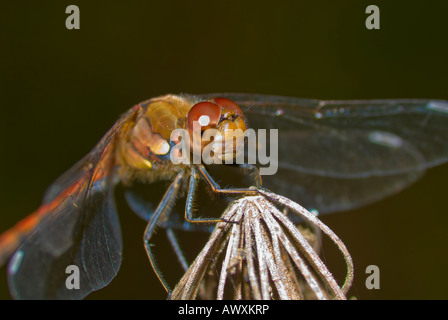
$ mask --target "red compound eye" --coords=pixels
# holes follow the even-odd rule
[[[190,110],[187,116],[187,128],[191,133],[193,130],[193,122],[196,121],[201,125],[201,129],[206,129],[211,127],[217,125],[220,119],[221,114],[221,110],[220,106],[215,103],[209,102],[200,102],[193,106]]]
[[[242,114],[242,110],[240,108],[236,103],[229,99],[220,97],[215,99],[214,98],[214,102],[220,106],[224,108],[233,110],[236,113],[234,114],[240,115]]]

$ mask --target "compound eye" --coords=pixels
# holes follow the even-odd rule
[[[229,99],[221,97],[214,99],[214,102],[220,106],[226,109],[229,109],[234,111],[236,115],[242,115],[243,113],[239,106],[233,101]]]
[[[194,121],[197,121],[201,128],[201,131],[212,127],[217,125],[220,119],[221,114],[221,110],[220,106],[215,103],[209,102],[200,102],[193,106],[190,110],[187,116],[187,129],[191,132],[193,132],[193,125]]]

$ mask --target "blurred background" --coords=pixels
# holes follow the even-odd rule
[[[247,92],[324,99],[419,98],[448,99],[448,83],[446,1],[280,1],[265,3],[257,1],[134,1],[125,3],[116,1],[20,1],[2,3],[0,14],[0,106],[1,110],[0,143],[0,232],[4,231],[38,207],[45,189],[61,174],[89,151],[124,111],[143,100],[167,93]],[[448,166],[444,165],[428,171],[425,177],[401,193],[361,209],[324,216],[322,220],[345,242],[355,262],[355,282],[349,295],[362,299],[446,299],[448,209],[445,201]],[[124,245],[123,263],[117,276],[108,287],[89,295],[89,299],[166,299],[165,292],[152,271],[143,248],[142,237],[146,224],[118,200]],[[334,248],[324,246],[323,257],[340,281],[345,267]],[[365,7],[375,3],[380,9],[380,30],[367,30]],[[67,30],[65,8],[73,3],[80,8],[80,30]],[[365,268],[372,264],[380,267],[380,290],[367,290]],[[0,271],[0,299],[10,299],[4,266]],[[182,246],[195,245],[186,240]],[[159,255],[170,250],[158,249]]]

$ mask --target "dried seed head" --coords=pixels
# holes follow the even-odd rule
[[[231,203],[222,216],[223,221],[217,225],[208,242],[172,292],[171,299],[306,299],[344,299],[353,279],[353,264],[347,249],[338,237],[314,215],[296,203],[284,197],[262,190],[258,190],[260,195],[243,197]],[[342,253],[347,265],[347,274],[344,285],[340,287],[315,250],[319,246],[320,238],[316,230],[322,231],[334,242]],[[285,214],[280,211],[279,207],[296,213],[311,225],[311,229],[294,225]]]

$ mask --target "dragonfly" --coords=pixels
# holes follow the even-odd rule
[[[120,183],[127,186],[137,180],[149,183],[166,180],[169,186],[155,209],[149,209],[148,204],[129,191],[126,197],[130,207],[148,222],[144,235],[144,245],[153,268],[165,288],[170,293],[169,286],[157,266],[151,249],[150,240],[156,227],[166,228],[167,232],[177,229],[196,231],[198,225],[221,222],[220,218],[199,218],[192,216],[198,182],[203,181],[212,192],[217,194],[244,195],[256,192],[253,188],[221,187],[210,172],[210,166],[203,164],[173,164],[168,155],[181,141],[169,138],[175,129],[191,130],[191,122],[207,118],[202,129],[213,127],[223,134],[229,128],[278,129],[278,154],[275,165],[279,168],[275,174],[261,177],[259,171],[264,165],[238,164],[252,184],[292,199],[309,209],[314,209],[323,214],[353,209],[379,200],[405,188],[421,177],[428,168],[442,164],[448,160],[448,101],[425,99],[363,100],[331,101],[257,94],[228,93],[198,95],[167,95],[153,98],[135,105],[121,117],[90,152],[59,178],[46,190],[42,204],[37,210],[0,236],[0,265],[10,257],[8,265],[8,283],[12,297],[24,299],[81,299],[109,284],[118,272],[122,258],[122,241],[114,195],[115,186]],[[69,265],[79,266],[81,288],[74,290],[67,289],[65,268]],[[172,210],[174,202],[182,196],[186,197],[184,218]],[[233,149],[228,157],[233,158],[235,154]]]

